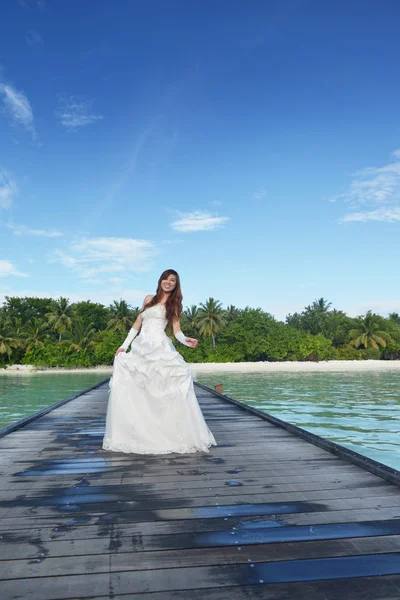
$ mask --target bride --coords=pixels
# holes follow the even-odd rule
[[[189,453],[207,450],[217,443],[205,422],[195,394],[190,370],[183,358],[175,349],[165,330],[168,323],[172,324],[175,337],[184,345],[194,348],[199,344],[196,339],[185,337],[180,328],[180,317],[182,310],[182,297],[179,276],[176,271],[170,269],[163,272],[159,280],[155,296],[146,296],[140,313],[123,344],[116,353],[110,386],[111,390],[107,411],[103,449],[118,452],[145,454]],[[132,342],[131,352],[126,352]]]

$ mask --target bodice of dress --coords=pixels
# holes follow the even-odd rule
[[[166,310],[164,305],[156,305],[146,309],[142,314],[143,322],[141,332],[143,334],[147,337],[157,337],[161,335],[165,336],[165,331],[167,324],[166,314]]]

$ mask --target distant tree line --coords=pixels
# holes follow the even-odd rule
[[[173,342],[188,362],[310,361],[327,360],[400,359],[400,315],[394,312],[385,318],[370,311],[356,318],[349,317],[345,312],[331,308],[331,304],[323,298],[317,299],[300,313],[289,314],[284,322],[276,320],[272,315],[259,308],[248,307],[240,309],[232,305],[224,308],[220,301],[210,298],[203,303],[185,308],[181,319],[182,329],[187,336],[199,338],[199,345],[195,350],[182,346],[172,337]],[[89,301],[70,303],[67,298],[6,297],[0,311],[0,367],[17,363],[30,364],[40,366],[83,367],[112,364],[116,349],[120,346],[139,312],[139,307],[131,307],[125,300],[115,301],[108,307]]]

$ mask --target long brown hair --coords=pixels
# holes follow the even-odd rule
[[[159,279],[156,293],[150,302],[147,303],[143,310],[160,303],[164,293],[161,286],[161,282],[167,279],[170,275],[174,275],[176,279],[176,285],[173,291],[170,293],[166,303],[166,317],[170,325],[173,321],[180,318],[182,311],[182,294],[179,275],[174,269],[166,269],[161,275]]]

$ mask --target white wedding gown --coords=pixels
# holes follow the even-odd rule
[[[143,323],[140,334],[133,342],[130,352],[121,352],[115,357],[112,377],[110,381],[110,396],[108,404],[103,448],[110,451],[141,454],[191,453],[198,451],[208,452],[209,447],[216,444],[214,437],[207,426],[198,403],[194,390],[192,376],[188,366],[181,355],[176,351],[170,339],[165,333],[167,322],[164,305],[156,305],[147,309],[142,313]]]

